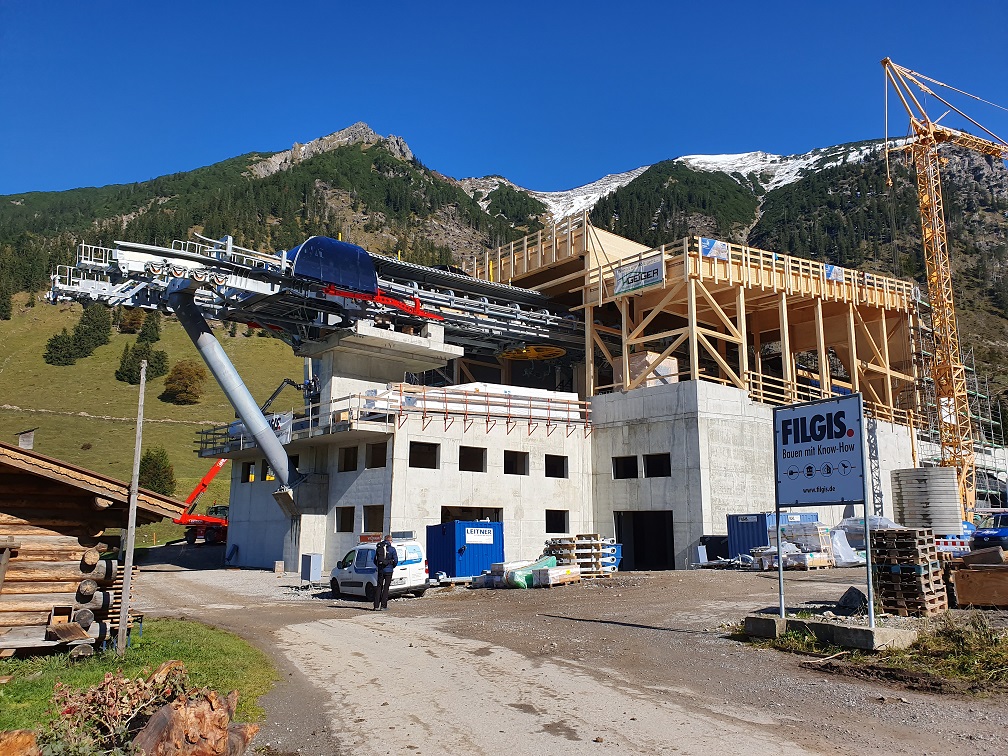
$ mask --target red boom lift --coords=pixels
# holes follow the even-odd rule
[[[188,509],[178,519],[173,519],[174,524],[186,525],[185,538],[190,545],[195,543],[198,538],[202,537],[207,544],[214,544],[226,541],[229,507],[225,505],[217,505],[209,507],[206,515],[197,515],[193,513],[201,496],[206,490],[210,483],[228,461],[225,457],[217,460],[207,473],[203,477],[187,498],[186,502]]]

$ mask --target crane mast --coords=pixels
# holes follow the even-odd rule
[[[892,85],[909,116],[913,135],[901,149],[910,152],[915,166],[928,294],[931,306],[934,353],[929,367],[935,389],[942,465],[956,468],[963,519],[971,518],[975,503],[975,462],[974,441],[965,370],[961,357],[939,167],[938,145],[951,143],[1001,159],[1008,157],[1008,145],[932,91],[924,82],[940,83],[897,65],[886,57],[882,62],[888,83]],[[937,99],[998,141],[993,141],[942,126],[931,120],[911,88],[911,83],[920,91]]]

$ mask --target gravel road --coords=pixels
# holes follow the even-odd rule
[[[181,616],[230,629],[268,652],[280,671],[282,680],[263,700],[268,717],[255,743],[262,753],[351,754],[363,748],[378,753],[539,754],[545,752],[583,753],[786,754],[886,753],[891,754],[1006,754],[1008,725],[1002,700],[933,695],[834,676],[801,666],[802,657],[748,646],[730,638],[727,629],[748,612],[777,604],[776,574],[703,571],[654,573],[621,573],[611,579],[547,590],[495,591],[455,588],[430,591],[423,599],[404,598],[390,602],[390,612],[372,613],[366,603],[333,599],[327,588],[299,589],[297,578],[259,571],[214,569],[220,549],[152,548],[140,570],[141,607],[150,616]],[[788,606],[798,609],[814,602],[837,599],[849,585],[862,583],[864,573],[851,569],[787,574]]]

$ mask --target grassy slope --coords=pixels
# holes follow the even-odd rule
[[[0,439],[15,444],[14,433],[36,426],[35,451],[128,481],[131,474],[139,388],[117,381],[114,377],[125,343],[134,343],[136,336],[113,333],[112,342],[73,366],[50,367],[41,359],[47,339],[64,327],[71,331],[80,316],[81,306],[37,304],[34,308],[25,308],[26,294],[16,296],[12,321],[0,321],[0,406],[10,405],[21,409],[0,409]],[[164,445],[174,466],[177,483],[175,495],[183,500],[212,464],[198,457],[193,453],[197,430],[232,421],[235,413],[212,377],[207,380],[204,398],[196,405],[178,406],[159,401],[164,385],[164,377],[148,382],[145,400],[144,447]],[[283,342],[272,338],[244,337],[241,327],[236,338],[228,337],[224,329],[215,332],[257,401],[263,402],[286,376],[301,381],[303,374],[302,363]],[[178,322],[164,318],[162,339],[155,347],[167,351],[171,363],[181,359],[200,359]],[[228,500],[230,468],[226,466],[202,500],[206,503]],[[291,388],[273,404],[279,410],[296,405],[301,397]],[[175,531],[163,527],[159,542]],[[80,448],[90,442],[91,449]]]
[[[264,653],[229,632],[182,620],[154,619],[145,622],[142,637],[132,639],[126,657],[120,658],[113,649],[78,663],[70,663],[67,653],[0,661],[0,675],[11,675],[13,679],[0,688],[0,729],[37,729],[50,719],[48,708],[56,681],[81,689],[100,683],[107,672],[121,671],[127,677],[147,676],[166,660],[178,660],[184,663],[192,683],[213,688],[223,695],[234,689],[239,691],[238,705],[235,717],[236,721],[261,721],[265,715],[257,700],[268,691],[277,678],[276,671]]]

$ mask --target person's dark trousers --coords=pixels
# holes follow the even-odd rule
[[[374,605],[374,609],[383,608],[387,608],[388,597],[390,585],[392,579],[393,573],[387,573],[379,571],[377,575],[378,582],[375,594]]]

